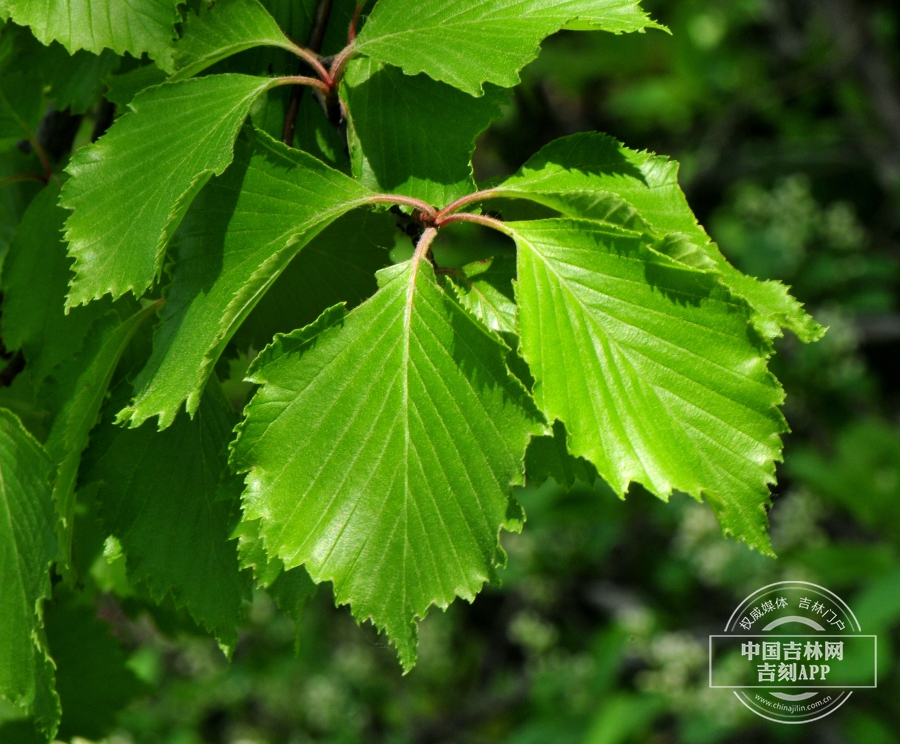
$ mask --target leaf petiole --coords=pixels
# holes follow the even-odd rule
[[[353,44],[356,38],[359,19],[363,10],[367,4],[368,0],[360,0],[357,4],[348,31],[348,46]]]
[[[442,218],[439,212],[434,221],[435,227],[442,227],[455,222],[468,222],[482,225],[491,228],[508,235],[511,233],[505,223],[500,220],[485,215],[481,215],[470,213],[460,213],[448,215]]]
[[[355,50],[355,44],[352,40],[335,58],[331,66],[331,74],[333,91],[339,86],[348,63],[352,57]]]
[[[415,198],[392,194],[376,194],[366,198],[366,203],[373,204],[392,204],[409,206],[417,210],[423,219],[423,223],[430,227],[438,215],[437,210],[426,202]]]
[[[428,227],[423,233],[417,244],[414,255],[413,260],[418,261],[423,258],[428,257],[431,246],[438,234],[438,229],[435,227]]]
[[[490,189],[479,191],[460,198],[440,210],[437,217],[438,221],[442,221],[448,216],[465,206],[485,200],[502,196],[496,189]]]
[[[48,181],[53,174],[50,162],[46,152],[36,136],[30,136],[29,140],[38,155],[43,167],[47,181]]]
[[[0,179],[0,187],[6,186],[18,182],[25,180],[33,180],[38,181],[44,184],[47,184],[49,180],[46,176],[39,174],[27,173],[13,175]]]
[[[285,77],[277,78],[276,85],[295,85],[313,87],[320,91],[327,96],[331,90],[330,86],[324,81],[314,78],[303,76],[289,76]]]
[[[307,48],[295,44],[291,46],[291,51],[310,65],[316,72],[324,83],[332,88],[332,77],[328,70],[322,62],[319,55]]]

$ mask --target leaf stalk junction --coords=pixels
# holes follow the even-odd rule
[[[297,86],[291,97],[286,114],[282,134],[282,141],[289,146],[293,143],[296,121],[304,87],[311,87],[320,94],[322,104],[330,121],[338,127],[347,118],[342,103],[338,100],[337,92],[347,64],[353,54],[357,23],[366,2],[358,3],[348,31],[348,44],[342,51],[333,57],[323,57],[320,53],[324,39],[324,35],[332,10],[333,0],[319,0],[313,25],[306,48],[295,43],[290,48],[299,58],[315,72],[318,78],[301,75],[283,78],[280,84],[291,84]]]

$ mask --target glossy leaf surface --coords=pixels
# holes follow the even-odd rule
[[[71,54],[82,48],[98,54],[108,47],[120,55],[126,52],[138,57],[146,51],[154,58],[163,57],[175,34],[175,23],[178,17],[175,0],[1,0],[0,5],[17,24],[29,26],[36,37],[45,45],[58,40]]]
[[[521,350],[535,378],[534,394],[538,405],[549,419],[559,419],[567,426],[569,451],[588,460],[616,492],[623,495],[633,481],[666,499],[675,489],[710,501],[724,529],[764,552],[770,552],[765,511],[786,425],[777,407],[784,400],[781,387],[767,369],[768,343],[754,332],[752,310],[742,299],[731,294],[714,273],[693,269],[651,249],[640,234],[585,221],[548,220],[509,225],[518,247],[518,298]]]
[[[726,284],[750,303],[758,313],[758,327],[769,337],[780,335],[779,327],[789,328],[805,343],[822,337],[825,330],[803,310],[803,306],[788,294],[788,288],[776,281],[761,281],[737,271],[724,257],[699,224],[678,184],[678,164],[663,157],[626,148],[613,138],[593,133],[562,138],[545,147],[527,162],[518,173],[497,186],[497,194],[531,198],[571,216],[599,219],[640,231],[649,230],[661,238],[672,238],[659,248],[690,264],[717,268]]]
[[[636,0],[490,0],[474,3],[469,0],[425,0],[412,4],[404,0],[379,0],[357,41],[356,51],[402,68],[410,76],[422,72],[435,79],[446,82],[472,95],[482,95],[484,82],[511,88],[519,82],[518,71],[537,56],[540,42],[546,37],[576,22],[578,26],[621,33],[640,30],[655,25],[641,9]]]
[[[196,409],[205,382],[229,339],[297,253],[317,234],[344,213],[363,204],[370,192],[353,180],[304,153],[287,148],[261,133],[238,145],[237,161],[228,172],[208,185],[188,215],[179,235],[171,286],[167,289],[161,324],[156,334],[153,355],[136,381],[135,401],[123,415],[134,427],[158,414],[162,428],[170,424],[184,400],[190,413]]]
[[[201,7],[199,14],[189,13],[181,37],[175,47],[174,64],[176,71],[170,79],[177,80],[190,77],[230,55],[259,46],[273,46],[291,50],[293,45],[266,9],[256,0],[219,0],[212,7]]]
[[[457,595],[471,600],[484,582],[492,579],[499,556],[498,532],[503,527],[519,529],[522,515],[510,495],[510,486],[522,480],[522,459],[529,436],[544,430],[521,385],[510,375],[504,363],[505,348],[440,289],[426,261],[416,258],[380,273],[382,290],[348,316],[340,305],[326,312],[315,324],[275,340],[252,366],[248,377],[263,386],[249,405],[232,455],[236,468],[248,472],[244,507],[246,519],[260,519],[260,530],[267,552],[281,559],[288,568],[303,564],[316,582],[333,581],[337,602],[350,604],[355,615],[387,631],[407,670],[416,661],[416,623],[433,603],[445,608]]]
[[[166,246],[193,198],[210,176],[222,173],[232,161],[234,140],[255,99],[275,82],[242,74],[205,77],[151,88],[139,94],[131,105],[132,111],[120,118],[100,141],[79,151],[66,169],[73,176],[62,189],[61,205],[73,211],[66,222],[66,235],[75,264],[75,275],[68,301],[70,307],[110,294],[115,298],[131,290],[139,295],[151,285],[161,268]]]

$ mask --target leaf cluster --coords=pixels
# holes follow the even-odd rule
[[[2,337],[13,373],[0,401],[0,466],[8,520],[0,529],[4,598],[0,692],[32,717],[49,738],[59,727],[63,666],[54,682],[53,643],[45,638],[43,604],[76,615],[86,585],[175,609],[231,650],[255,584],[295,617],[318,583],[331,582],[335,601],[387,633],[406,672],[416,663],[416,621],[461,597],[471,601],[506,561],[499,533],[521,530],[526,518],[512,487],[552,477],[560,483],[601,478],[622,498],[635,483],[665,500],[676,490],[710,503],[724,531],[769,554],[766,508],[781,450],[783,389],[767,368],[773,341],[786,328],[808,343],[824,332],[780,282],[757,280],[732,268],[696,220],[677,182],[678,164],[595,132],[549,143],[509,177],[478,185],[471,166],[476,139],[493,122],[544,38],[563,29],[622,33],[657,28],[634,0],[522,0],[334,2],[327,27],[316,2],[225,0],[178,9],[172,0],[136,0],[126,6],[104,0],[1,0],[0,149],[34,157],[3,181],[3,205],[17,225],[4,241]],[[464,224],[499,233],[500,241],[483,240],[485,259],[461,266],[441,260],[441,242]],[[94,125],[53,149],[43,132],[50,115],[66,108],[93,114]],[[117,583],[102,572],[123,556],[127,578]],[[411,236],[414,249],[407,261],[394,258]],[[50,566],[68,590],[51,591]]]

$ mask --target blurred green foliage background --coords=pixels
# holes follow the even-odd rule
[[[112,626],[113,636],[77,602],[70,618],[47,619],[52,649],[74,641],[96,645],[97,668],[81,678],[59,677],[63,704],[88,723],[64,722],[62,739],[75,730],[115,744],[477,744],[579,744],[759,742],[887,743],[900,741],[900,671],[896,668],[900,621],[900,286],[900,9],[894,0],[645,0],[646,9],[673,31],[624,36],[564,33],[550,39],[476,152],[476,171],[482,179],[512,172],[544,143],[566,134],[594,129],[680,160],[683,185],[693,207],[727,257],[748,274],[784,280],[829,330],[823,341],[807,347],[785,337],[772,367],[787,389],[786,414],[791,426],[771,517],[777,560],[766,559],[722,537],[711,509],[680,496],[667,506],[636,488],[621,502],[603,485],[548,483],[519,492],[529,518],[523,534],[503,536],[509,559],[502,586],[488,587],[472,605],[457,601],[446,613],[433,612],[421,626],[420,664],[404,678],[392,649],[369,627],[357,628],[346,608],[336,609],[325,585],[298,622],[280,613],[263,594],[257,596],[231,662],[173,608],[150,612],[127,585],[114,541],[94,569],[103,620]],[[752,715],[729,692],[707,688],[707,635],[720,630],[741,598],[765,584],[786,578],[817,582],[840,594],[857,613],[865,632],[879,634],[879,689],[859,692],[837,713],[807,726],[776,725]],[[0,709],[2,742],[28,739],[12,710]],[[108,661],[127,657],[127,675]]]

